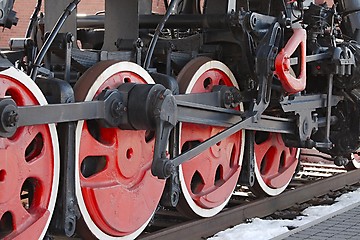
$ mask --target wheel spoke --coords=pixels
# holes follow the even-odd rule
[[[270,141],[266,141],[258,145],[259,144],[255,144],[255,145],[256,161],[259,167],[262,163],[263,160],[264,162],[264,158],[272,147],[273,147],[272,143]]]
[[[40,149],[38,154],[32,158],[26,159],[25,155],[25,150],[20,152],[17,158],[18,160],[17,165],[22,175],[21,175],[24,180],[29,177],[40,179],[45,182],[51,183],[52,175],[52,171],[53,167],[51,163],[50,165],[48,157],[54,153],[51,150],[48,146],[45,146]],[[33,130],[28,132],[30,134],[34,133],[36,137],[37,131],[33,131],[34,128],[30,128]],[[31,143],[30,138],[25,141]],[[46,141],[50,141],[49,139]]]
[[[106,169],[88,178],[86,178],[82,177],[81,183],[81,187],[88,188],[93,188],[93,189],[97,188],[101,189],[102,188],[107,188],[109,187],[118,185],[117,174],[113,169],[106,168]]]
[[[24,222],[29,221],[33,221],[33,215],[28,212],[22,205],[20,199],[18,199],[14,205],[14,207],[10,209],[10,211],[13,215],[13,220],[14,228],[17,230],[21,230],[19,229],[23,228]]]
[[[24,128],[20,135],[16,138],[15,143],[18,147],[25,148],[24,151],[32,142],[35,138],[40,132],[40,130],[39,126],[26,126],[28,127],[24,127]]]
[[[211,161],[212,160],[209,156],[208,152],[204,152],[203,154],[199,156],[199,160],[200,158],[202,160],[202,164],[197,164],[197,166],[196,171],[199,172],[200,175],[204,182],[204,186],[203,188],[206,193],[210,187],[211,189],[214,185],[216,171],[216,167],[214,166],[217,164]]]
[[[0,194],[0,204],[4,204],[0,209],[4,207],[6,208],[7,203],[12,201],[13,198],[17,196],[16,193],[16,189],[20,189],[21,181],[17,181],[17,179],[21,179],[18,174],[18,169],[17,158],[17,154],[13,155],[13,151],[12,146],[9,146],[4,149],[0,149],[0,191],[2,193],[7,193],[5,194]],[[4,139],[0,139],[1,142]]]
[[[196,146],[196,144],[205,141],[210,135],[210,127],[206,127],[199,125],[187,123],[183,123],[183,130],[182,142],[186,143],[190,143],[190,146],[186,146],[186,150],[188,150],[187,148],[191,149],[191,148]],[[184,144],[181,146],[184,147]]]
[[[82,132],[81,139],[83,140],[81,143],[83,147],[82,146],[82,150],[80,153],[80,159],[83,159],[88,156],[97,156],[99,152],[103,156],[109,156],[107,157],[114,156],[116,153],[116,146],[112,145],[106,145],[102,143],[97,140],[89,133],[88,129],[85,124],[85,126]]]
[[[264,171],[265,173],[264,179],[269,179],[278,174],[279,173],[279,169],[282,152],[281,149],[279,150],[275,148],[271,148],[272,151],[268,151],[266,155],[266,157],[264,161],[266,161],[265,167],[266,165],[266,167]]]
[[[44,178],[51,178],[51,166],[49,166],[47,162],[46,156],[47,155],[43,154],[42,155],[38,157],[32,161],[28,163],[24,164],[24,168],[27,170],[28,174],[29,177]]]
[[[274,188],[280,188],[284,186],[284,180],[286,180],[286,178],[289,182],[290,180],[294,174],[294,169],[295,169],[297,165],[297,161],[293,161],[291,165],[286,168],[284,168],[282,172],[279,172],[275,175],[272,178],[268,179],[268,185]]]
[[[281,134],[277,133],[271,133],[257,132],[255,135],[255,140],[254,149],[256,161],[255,171],[256,181],[255,186],[251,188],[256,195],[277,195],[284,191],[286,187],[289,183],[295,171],[298,162],[296,154],[297,154],[298,150],[286,147]]]
[[[281,170],[282,172],[282,168],[286,167],[292,164],[293,164],[293,162],[297,160],[295,160],[296,156],[295,157],[296,153],[296,150],[295,152],[293,148],[287,148],[283,150],[283,163],[281,163]]]

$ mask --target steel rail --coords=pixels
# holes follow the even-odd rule
[[[244,222],[247,219],[257,217],[265,217],[279,210],[286,209],[296,204],[299,204],[308,201],[312,199],[340,189],[346,186],[355,184],[360,181],[360,170],[354,170],[317,181],[297,188],[293,190],[289,190],[278,196],[265,198],[243,205],[230,208],[211,218],[197,220],[193,220],[149,234],[143,234],[138,239],[149,240],[157,239],[176,240],[182,236],[186,236],[186,239],[205,239],[213,235],[218,232]]]

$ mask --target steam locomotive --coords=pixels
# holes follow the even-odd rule
[[[44,15],[40,12],[42,1],[38,1],[24,37],[10,39],[10,51],[2,51],[0,61],[0,239],[41,239],[50,234],[72,236],[77,233],[85,239],[133,239],[143,232],[159,207],[175,209],[192,218],[215,216],[225,207],[237,186],[248,186],[256,196],[277,195],[284,191],[298,169],[300,148],[314,148],[330,155],[335,164],[349,168],[359,167],[355,157],[360,145],[360,0],[315,1],[305,0],[164,0],[166,11],[162,14],[153,14],[150,0],[105,0],[105,11],[80,17],[75,14],[79,0],[46,0]],[[2,0],[0,4],[1,12],[0,25],[7,29],[17,24],[14,0]]]

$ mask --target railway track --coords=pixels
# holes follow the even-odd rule
[[[348,171],[329,163],[325,163],[319,164],[313,161],[302,160],[300,170],[288,187],[286,191],[280,195],[272,197],[257,198],[245,187],[240,188],[234,193],[227,206],[222,212],[211,218],[195,219],[190,219],[171,209],[159,209],[153,219],[144,233],[139,236],[138,239],[147,240],[163,239],[170,240],[177,240],[181,236],[186,236],[186,239],[205,239],[223,230],[245,222],[249,219],[256,217],[265,217],[273,214],[279,211],[310,201],[314,199],[337,191],[360,182],[360,169]],[[55,237],[54,240],[64,240],[70,238],[59,237]]]
[[[259,199],[253,200],[251,194],[245,198],[246,192],[237,192],[230,201],[228,207],[219,214],[211,218],[192,220],[188,220],[176,213],[169,210],[161,210],[155,217],[154,225],[149,228],[150,232],[146,232],[139,236],[139,239],[147,240],[158,239],[163,239],[172,240],[179,239],[179,236],[186,236],[187,239],[205,239],[220,231],[244,222],[248,219],[256,217],[264,217],[272,214],[277,211],[289,208],[294,205],[303,203],[315,198],[357,183],[360,181],[360,170],[355,170],[347,172],[338,168],[333,165],[328,165],[324,168],[319,169],[316,164],[304,163],[302,169],[294,180],[283,194],[273,197],[266,197]],[[311,178],[303,178],[306,174]]]

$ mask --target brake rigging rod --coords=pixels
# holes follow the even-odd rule
[[[52,30],[49,35],[39,53],[36,58],[34,63],[32,66],[30,77],[35,81],[40,65],[49,49],[55,38],[66,21],[67,19],[76,8],[80,1],[81,0],[75,0],[69,4],[60,17]]]

